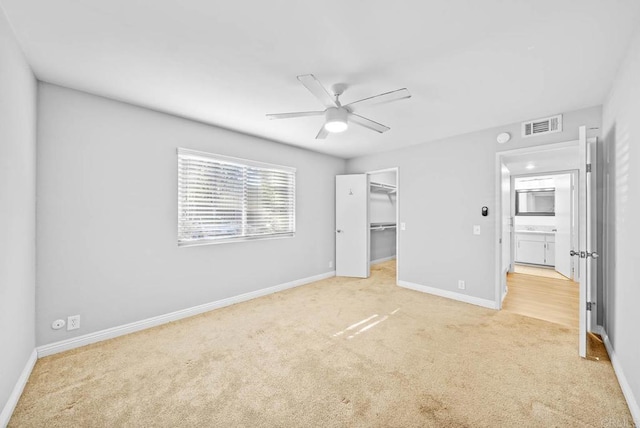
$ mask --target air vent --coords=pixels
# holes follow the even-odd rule
[[[557,115],[551,117],[533,120],[522,123],[522,137],[528,137],[558,132],[562,132],[562,115]]]

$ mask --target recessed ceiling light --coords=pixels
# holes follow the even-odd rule
[[[535,165],[531,163],[530,163],[526,165],[526,169],[530,170],[535,168]]]

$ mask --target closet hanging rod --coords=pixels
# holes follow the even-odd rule
[[[371,223],[370,228],[370,230],[377,230],[382,231],[388,229],[396,229],[396,223]]]
[[[371,192],[376,193],[378,193],[395,194],[397,190],[397,187],[393,185],[386,184],[374,182],[370,182],[370,188]]]

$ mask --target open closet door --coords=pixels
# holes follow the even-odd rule
[[[369,193],[368,178],[366,174],[353,174],[336,176],[336,276],[342,276],[368,278],[370,274],[369,267],[369,230],[368,209]]]

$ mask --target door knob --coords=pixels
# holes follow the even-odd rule
[[[573,251],[575,250],[570,250],[570,256],[579,256],[579,252]]]
[[[593,257],[591,258],[596,259],[600,256],[599,255],[598,253],[594,251],[595,252],[587,252],[587,257]]]

